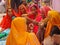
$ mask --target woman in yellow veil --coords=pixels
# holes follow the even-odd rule
[[[60,14],[56,11],[49,11],[49,13],[48,14],[50,19],[49,20],[47,24],[46,30],[45,33],[45,37],[49,36],[51,30],[54,25],[56,25],[59,29],[60,27]]]
[[[12,21],[10,33],[7,39],[6,44],[7,45],[40,45],[40,44],[35,34],[33,33],[28,33],[27,30],[26,19],[22,17],[18,17],[16,18]]]

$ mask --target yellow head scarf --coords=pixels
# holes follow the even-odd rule
[[[49,36],[51,29],[54,25],[58,26],[60,29],[60,16],[58,12],[56,11],[49,11],[48,14],[50,18],[47,24],[46,30],[45,33],[45,37]]]
[[[34,36],[33,38],[33,35],[29,34],[31,33],[26,32],[27,28],[26,21],[26,19],[22,17],[18,17],[16,18],[12,21],[10,34],[9,35],[7,39],[6,45],[27,45],[28,43],[32,45],[36,45],[35,41],[34,43],[34,38],[35,38],[38,43],[38,45],[40,45],[40,44],[37,39],[35,35]]]

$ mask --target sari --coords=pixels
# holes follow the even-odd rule
[[[4,30],[11,27],[12,16],[11,18],[8,14],[4,17],[3,18],[1,22],[0,27],[4,29]]]
[[[11,23],[12,19],[14,19],[16,16],[13,11],[15,11],[13,9],[9,11],[12,11],[11,17],[8,13],[8,9],[7,8],[7,12],[5,16],[3,16],[3,18],[0,24],[0,26],[2,29],[3,30],[4,30],[11,27]]]
[[[28,33],[27,30],[26,19],[22,17],[18,17],[16,18],[12,21],[10,33],[7,39],[6,44],[7,45],[40,45],[40,44],[35,34],[33,33]]]
[[[37,5],[33,4],[30,8],[31,11],[32,7],[34,7],[34,5],[37,9],[37,11],[38,15],[37,13],[36,18],[35,15],[33,14],[28,17],[38,22],[40,22],[42,19],[42,17],[40,13],[40,10]],[[33,32],[36,34],[38,30],[38,26],[36,25],[34,25]],[[34,19],[34,17],[35,17],[35,18]]]
[[[45,37],[49,36],[50,33],[53,26],[56,25],[60,30],[60,16],[58,12],[56,11],[49,11],[48,15],[49,15],[50,18],[47,24],[46,30],[45,33]]]

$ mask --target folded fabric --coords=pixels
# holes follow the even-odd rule
[[[9,34],[10,30],[9,28],[0,33],[0,39],[7,36]]]

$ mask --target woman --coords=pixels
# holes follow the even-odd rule
[[[37,36],[40,42],[42,42],[44,39],[45,38],[49,36],[51,29],[55,24],[58,25],[59,24],[60,18],[59,13],[55,11],[49,11],[48,16],[48,17],[43,20],[39,23],[40,27],[39,25],[40,30],[38,31]],[[58,19],[59,21],[57,21]],[[55,20],[55,21],[54,22],[54,20]],[[52,25],[52,23],[53,23],[53,24]],[[42,24],[42,25],[41,26],[41,24]]]
[[[37,5],[34,4],[32,5],[31,6],[29,10],[29,13],[27,15],[25,15],[25,17],[27,16],[28,18],[27,19],[29,19],[27,20],[28,28],[29,31],[32,31],[30,30],[30,26],[31,24],[33,25],[32,22],[35,22],[35,21],[40,22],[42,20],[42,16],[40,15],[40,9],[37,7]],[[38,29],[37,28],[39,27],[35,25],[34,27],[34,31],[36,34]],[[24,15],[23,15],[24,16]],[[27,15],[28,15],[28,16]],[[33,27],[33,26],[32,26]]]
[[[22,5],[19,5],[18,9],[18,13],[16,13],[13,9],[13,13],[14,13],[16,17],[19,17],[23,15],[23,14],[27,14],[28,12],[27,8],[25,8],[27,7],[23,5],[25,4],[20,4]]]
[[[29,14],[29,18],[30,18],[37,22],[40,22],[43,18],[40,13],[40,9],[36,6],[38,5],[33,5],[30,7],[30,11],[33,13],[30,15]],[[36,25],[34,25],[33,33],[34,32],[36,34],[38,30],[38,26]]]
[[[10,31],[11,25],[11,21],[16,17],[12,14],[12,10],[10,8],[9,10],[8,8],[7,13],[3,18],[0,25],[0,36],[1,34],[0,38],[6,37],[9,33]]]
[[[7,39],[6,45],[37,45],[35,44],[39,45],[40,45],[40,44],[37,38],[34,33],[28,33],[27,30],[26,19],[22,17],[18,17],[16,18],[12,21],[10,33]],[[24,41],[23,42],[23,40],[24,40]]]
[[[11,23],[12,19],[13,16],[12,11],[13,10],[9,9],[8,8],[7,13],[3,18],[0,25],[2,31],[6,29],[11,27]]]
[[[48,35],[49,36],[51,29],[55,24],[59,29],[60,27],[60,21],[59,23],[60,19],[60,14],[56,11],[50,11],[48,14],[50,18],[47,24],[46,30],[45,33],[45,39]]]

